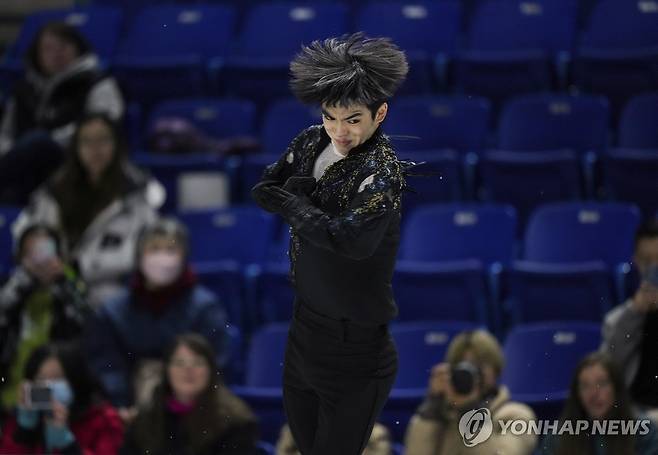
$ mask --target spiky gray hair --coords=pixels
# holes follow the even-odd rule
[[[314,41],[309,45],[303,47],[290,64],[292,78],[289,84],[293,93],[302,103],[309,104],[347,107],[354,104],[364,104],[372,110],[391,97],[403,82],[408,72],[408,64],[404,53],[388,38],[368,38],[360,32],[342,37]]]

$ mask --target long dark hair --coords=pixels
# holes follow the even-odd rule
[[[192,453],[202,453],[218,439],[224,428],[224,420],[220,412],[220,398],[219,389],[222,385],[220,373],[215,360],[215,352],[207,340],[201,335],[190,333],[179,335],[167,349],[164,355],[165,364],[161,383],[154,391],[150,406],[146,409],[140,411],[134,423],[134,432],[136,441],[141,450],[155,453],[164,448],[168,440],[166,431],[167,409],[166,400],[173,395],[173,389],[169,380],[168,368],[177,349],[181,346],[185,346],[204,359],[210,371],[209,382],[196,401],[196,405],[193,411],[182,420],[183,429],[187,437],[186,439]]]
[[[41,68],[39,56],[39,48],[41,40],[45,34],[51,34],[62,40],[71,44],[76,48],[76,52],[78,57],[91,52],[91,47],[88,42],[78,29],[70,25],[63,22],[52,22],[46,24],[40,28],[26,53],[26,63],[35,69],[41,74],[44,74],[43,68]]]
[[[34,381],[41,367],[48,359],[53,358],[57,359],[61,365],[66,380],[69,384],[74,394],[74,400],[69,409],[69,421],[75,421],[83,418],[90,407],[101,402],[107,396],[100,382],[93,374],[79,345],[73,342],[59,342],[44,345],[36,349],[27,360],[24,370],[24,379]]]
[[[635,418],[630,405],[630,400],[621,374],[607,354],[595,352],[585,357],[578,365],[573,376],[570,388],[570,394],[561,417],[561,422],[568,420],[572,421],[579,420],[591,420],[580,399],[579,384],[580,376],[583,370],[599,364],[606,372],[614,390],[614,402],[611,410],[605,419],[628,420]],[[556,455],[592,454],[590,436],[587,432],[576,435],[561,435],[558,441]],[[613,435],[605,436],[607,453],[611,455],[635,453],[634,448],[634,435]]]
[[[59,205],[63,232],[71,248],[75,245],[85,230],[97,215],[116,199],[122,196],[127,191],[124,167],[124,161],[126,154],[126,145],[117,123],[105,114],[99,113],[92,113],[84,116],[79,122],[71,143],[71,149],[68,155],[68,159],[61,170],[53,177],[52,190],[55,198]],[[81,130],[87,125],[99,121],[103,122],[110,131],[114,145],[114,151],[112,159],[97,185],[92,184],[79,156]]]

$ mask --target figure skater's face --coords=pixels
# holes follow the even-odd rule
[[[369,139],[384,119],[386,115],[388,107],[387,103],[383,103],[376,112],[374,118],[370,109],[365,105],[360,105],[356,104],[349,107],[322,105],[322,115],[324,128],[329,136],[336,151],[341,154],[347,155],[351,149],[363,143]]]

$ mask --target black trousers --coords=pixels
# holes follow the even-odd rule
[[[329,318],[311,310],[301,302],[297,300],[287,343],[283,376],[283,393],[284,405],[291,431],[296,444],[302,455],[360,455],[367,444],[374,425],[388,397],[396,376],[398,365],[397,350],[386,325],[376,326],[365,326]]]

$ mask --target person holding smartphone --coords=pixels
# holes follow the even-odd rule
[[[14,416],[10,417],[3,426],[0,441],[0,454],[24,455],[31,454],[83,454],[112,455],[117,454],[123,440],[124,429],[117,411],[105,400],[99,383],[91,373],[79,347],[72,343],[43,345],[33,352],[27,361],[21,383],[18,387],[19,398]]]
[[[603,342],[600,351],[607,352],[624,374],[625,383],[630,389],[631,398],[652,418],[658,422],[658,348],[658,221],[652,220],[640,226],[636,234],[633,262],[640,278],[640,284],[632,296],[624,303],[611,310],[606,316],[603,328]]]
[[[0,291],[0,377],[6,378],[0,385],[0,400],[4,410],[11,409],[17,402],[17,387],[20,382],[27,359],[36,348],[50,341],[75,339],[82,335],[83,329],[91,310],[85,299],[85,285],[65,262],[58,233],[53,229],[43,224],[34,224],[25,229],[17,244],[17,265],[5,286]]]

